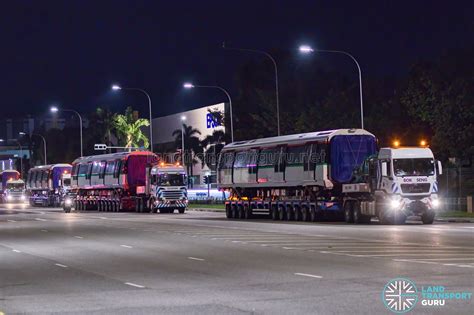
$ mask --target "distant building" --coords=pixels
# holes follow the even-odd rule
[[[175,130],[181,130],[183,123],[197,129],[201,132],[200,141],[215,131],[220,130],[226,132],[226,128],[219,122],[211,112],[220,112],[223,118],[226,114],[227,103],[219,103],[188,111],[178,113],[153,119],[153,147],[155,152],[160,153],[176,153],[177,146],[175,142],[175,137],[172,135]],[[203,182],[203,176],[210,171],[206,166],[203,167],[200,162],[194,165],[192,180],[194,184],[193,187],[204,187]],[[182,148],[178,143],[178,151]],[[182,118],[183,116],[187,118],[183,122]]]

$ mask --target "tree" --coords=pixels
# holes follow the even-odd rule
[[[217,158],[225,144],[229,142],[229,136],[222,130],[215,130],[212,134],[205,137],[201,142],[201,146],[204,151],[204,162],[211,171],[216,171],[217,162]]]
[[[182,163],[186,166],[188,175],[193,176],[192,166],[200,162],[195,158],[198,157],[204,164],[204,158],[202,157],[203,149],[199,137],[202,133],[197,129],[192,127],[185,124],[183,124],[184,134],[185,151],[182,158]],[[175,143],[177,148],[181,148],[182,144],[182,135],[183,131],[180,129],[176,129],[172,134],[175,138]]]
[[[144,147],[148,147],[149,141],[147,137],[143,132],[142,127],[149,127],[149,121],[145,119],[138,118],[137,112],[134,112],[131,107],[127,107],[124,115],[120,114],[116,114],[114,117],[114,127],[117,131],[122,141],[124,141],[125,147],[130,148],[135,147],[139,147],[141,142]]]

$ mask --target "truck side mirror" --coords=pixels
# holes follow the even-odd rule
[[[384,178],[385,177],[388,175],[387,168],[387,162],[382,162],[381,165],[381,174]]]
[[[442,165],[440,161],[438,159],[437,163],[438,171],[438,175],[442,175],[443,171],[442,169]]]

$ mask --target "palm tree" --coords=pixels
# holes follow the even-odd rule
[[[98,107],[96,110],[95,114],[97,117],[97,121],[101,124],[102,128],[101,127],[101,132],[103,132],[102,141],[109,146],[113,145],[112,144],[112,135],[114,131],[115,127],[114,120],[115,116],[110,110],[106,108]]]
[[[145,119],[138,118],[136,112],[133,111],[131,107],[127,107],[124,115],[118,114],[114,115],[114,126],[123,140],[125,140],[125,147],[129,148],[130,151],[132,147],[139,147],[141,142],[143,143],[143,147],[148,147],[149,141],[147,137],[143,132],[142,127],[149,127],[149,121]]]
[[[208,166],[211,171],[215,171],[217,164],[217,158],[225,144],[229,142],[229,136],[222,130],[215,130],[212,134],[205,137],[201,142],[201,147],[206,148],[204,151],[204,163]]]
[[[183,126],[184,132],[180,129],[175,130],[172,134],[175,138],[176,147],[181,149],[182,141],[182,132],[184,135],[185,151],[182,155],[182,163],[186,166],[188,175],[193,176],[192,166],[198,163],[198,161],[195,157],[197,156],[203,162],[202,156],[203,150],[199,137],[202,133],[197,129],[192,127],[185,124]]]

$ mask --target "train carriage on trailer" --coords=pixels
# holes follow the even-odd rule
[[[50,165],[43,165],[34,167],[29,170],[26,183],[26,186],[29,197],[30,205],[45,206],[60,206],[64,195],[70,187],[71,183],[71,172],[72,166],[69,164],[54,164]]]
[[[220,156],[218,168],[218,188],[231,191],[231,197],[226,203],[226,215],[230,218],[246,218],[257,213],[268,214],[274,219],[316,220],[326,214],[342,214],[340,199],[342,184],[350,182],[353,171],[369,156],[377,152],[376,137],[364,129],[339,129],[243,141],[231,143],[224,147]]]

